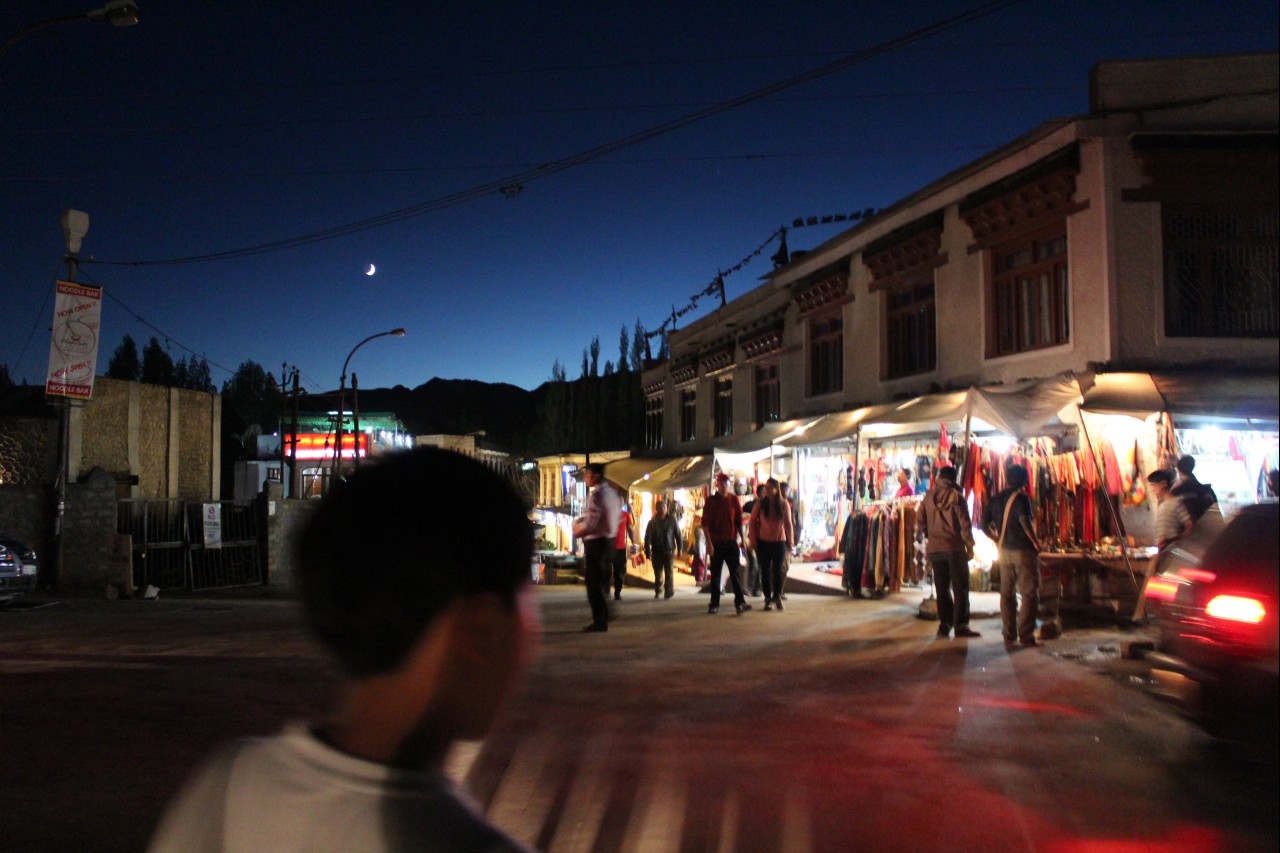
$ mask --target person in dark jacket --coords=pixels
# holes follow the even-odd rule
[[[665,600],[674,596],[673,573],[673,558],[682,552],[682,543],[679,528],[676,521],[667,511],[667,503],[659,498],[655,504],[653,516],[647,525],[643,539],[644,552],[651,565],[654,574],[655,588],[654,595],[655,599],[662,595],[665,587]]]
[[[1024,646],[1040,646],[1035,634],[1040,594],[1040,574],[1038,554],[1041,549],[1034,531],[1032,508],[1026,488],[1030,480],[1025,466],[1015,464],[1009,466],[1006,473],[1007,488],[995,496],[985,507],[982,519],[983,530],[998,545],[1002,631],[1006,646],[1012,647],[1019,643]]]
[[[1176,466],[1178,480],[1171,490],[1172,497],[1181,498],[1194,521],[1198,520],[1208,508],[1217,503],[1216,493],[1209,484],[1201,483],[1194,474],[1196,462],[1193,456],[1185,455],[1177,459]]]
[[[923,497],[920,525],[927,540],[927,554],[937,589],[939,625],[936,633],[939,638],[948,638],[953,627],[957,638],[973,638],[981,635],[969,627],[970,614],[968,561],[972,558],[974,550],[972,524],[963,492],[956,484],[956,471],[954,467],[944,467],[937,470],[933,484]]]

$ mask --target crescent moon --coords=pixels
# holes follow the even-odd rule
[[[371,276],[375,274],[376,270],[376,266],[372,263],[370,263],[367,270],[365,272],[366,276]]]

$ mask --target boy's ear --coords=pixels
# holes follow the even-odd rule
[[[513,629],[513,615],[511,607],[504,603],[500,596],[490,593],[478,593],[458,599],[453,606],[449,619],[451,639],[451,652],[459,658],[475,663],[482,663],[508,651]]]

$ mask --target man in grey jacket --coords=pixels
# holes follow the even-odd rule
[[[956,638],[979,637],[979,633],[969,628],[970,613],[968,561],[972,558],[974,547],[971,520],[963,493],[956,483],[956,469],[950,466],[941,468],[936,472],[933,485],[922,500],[921,527],[927,539],[927,555],[932,569],[938,597],[939,626],[936,633],[939,638],[948,638],[954,625]]]
[[[663,593],[665,582],[665,598],[669,599],[674,596],[673,575],[673,558],[683,550],[679,529],[676,520],[668,514],[666,502],[660,499],[655,502],[654,515],[647,524],[644,536],[644,551],[651,564],[655,581],[655,600]]]

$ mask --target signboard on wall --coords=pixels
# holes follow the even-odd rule
[[[204,503],[202,507],[203,535],[204,547],[210,549],[222,548],[222,532],[221,503]]]
[[[55,304],[46,388],[46,395],[86,400],[91,397],[98,353],[102,289],[59,280],[56,284]]]

